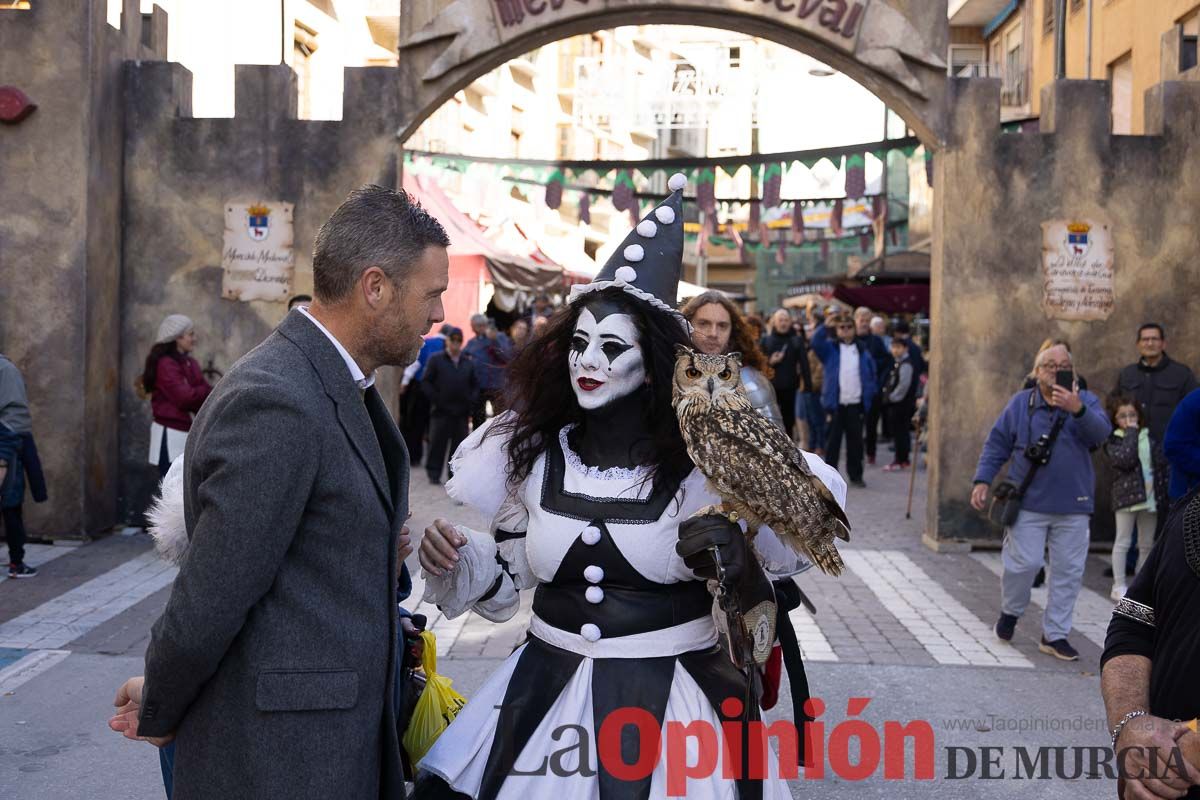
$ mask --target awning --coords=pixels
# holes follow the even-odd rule
[[[505,311],[514,310],[521,295],[531,296],[560,290],[562,283],[562,268],[552,263],[506,251],[488,238],[480,226],[460,211],[431,176],[405,174],[403,182],[404,189],[418,200],[445,228],[451,241],[449,256],[481,256],[486,262],[495,291],[493,299],[497,306]]]
[[[928,283],[907,283],[905,284],[870,285],[863,286],[839,285],[834,289],[834,296],[854,307],[865,306],[873,310],[888,313],[907,313],[928,312],[930,305],[930,288]]]

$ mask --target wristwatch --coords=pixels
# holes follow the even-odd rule
[[[1112,746],[1115,750],[1117,741],[1120,735],[1129,722],[1139,717],[1149,715],[1148,711],[1140,709],[1128,712],[1113,728],[1111,734]]]

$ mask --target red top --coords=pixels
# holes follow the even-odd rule
[[[192,423],[192,416],[201,406],[212,390],[211,386],[203,376],[199,363],[187,355],[171,356],[160,357],[158,362],[154,390],[151,397],[154,421],[168,428],[185,432],[189,431]]]

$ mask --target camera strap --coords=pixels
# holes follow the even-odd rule
[[[1052,455],[1054,445],[1060,432],[1065,424],[1067,418],[1065,414],[1058,412],[1049,432],[1047,440],[1047,463]],[[1041,465],[1037,462],[1030,460],[1030,467],[1023,479],[1017,491],[1017,496],[1022,498],[1028,489]],[[1031,407],[1034,399],[1031,395]],[[1032,407],[1030,413],[1032,420]],[[1037,391],[1036,386],[1033,391]]]

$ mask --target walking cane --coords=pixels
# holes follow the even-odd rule
[[[912,461],[912,472],[910,476],[910,483],[906,516],[906,520],[911,519],[911,515],[916,476],[921,449],[920,435],[921,437],[921,422],[918,416],[915,428],[916,434],[914,444],[914,449]]]

